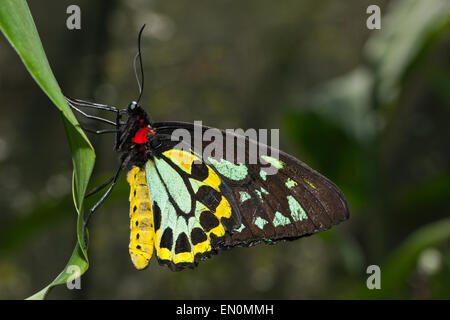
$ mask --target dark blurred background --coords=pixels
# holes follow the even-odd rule
[[[329,231],[293,242],[235,249],[221,253],[192,270],[174,273],[152,261],[149,268],[141,272],[135,271],[128,254],[129,229],[128,188],[124,175],[110,198],[96,213],[91,222],[90,268],[82,278],[82,290],[69,290],[64,286],[55,287],[48,298],[177,299],[312,299],[321,298],[450,299],[450,4],[447,0],[360,1],[313,0],[185,1],[140,0],[126,1],[43,1],[29,0],[29,5],[51,66],[64,93],[70,96],[123,107],[136,98],[138,91],[132,68],[139,28],[146,23],[142,46],[146,80],[142,104],[155,120],[203,121],[206,125],[222,128],[280,128],[281,148],[302,160],[334,181],[345,194],[351,209],[351,219]],[[3,35],[0,40],[0,253],[0,299],[22,299],[36,292],[53,280],[66,264],[76,241],[76,217],[71,194],[72,161],[60,114],[32,79]],[[89,136],[98,156],[90,187],[98,185],[112,175],[118,164],[117,156],[113,151],[113,136]],[[81,30],[68,30],[66,9],[71,3],[81,7]],[[381,30],[368,30],[366,7],[374,4],[381,8]],[[381,269],[381,290],[367,290],[368,265],[379,265]],[[99,129],[98,124],[79,118],[87,126]]]

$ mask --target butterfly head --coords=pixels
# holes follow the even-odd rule
[[[139,106],[137,102],[135,101],[133,101],[128,105],[127,112],[130,116],[131,115],[137,110]]]
[[[152,123],[151,119],[149,115],[142,107],[138,102],[134,101],[131,101],[127,108],[122,110],[122,112],[127,114],[129,121],[134,122],[138,119],[141,126],[143,123],[146,127],[146,125],[151,125]]]

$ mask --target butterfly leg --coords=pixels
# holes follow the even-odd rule
[[[90,115],[78,108],[72,103],[68,100],[66,100],[69,106],[74,110],[86,117],[86,118],[95,120],[99,121],[112,125],[116,126],[116,123],[112,121],[99,117]]]
[[[80,126],[84,131],[89,132],[95,134],[99,134],[112,133],[116,133],[120,131],[116,129],[109,129],[99,130],[95,130],[87,128]]]
[[[120,111],[116,108],[115,107],[97,103],[87,101],[79,99],[76,99],[65,96],[66,101],[69,103],[80,106],[85,107],[104,110],[114,112],[116,113]]]
[[[112,180],[112,182],[110,186],[100,199],[90,210],[85,220],[84,219],[83,230],[83,236],[84,248],[88,247],[87,246],[87,227],[90,219],[93,213],[105,200],[109,195],[114,187],[117,181],[123,166],[122,167],[122,162]],[[108,181],[108,183],[104,184],[99,188],[95,188],[99,190],[94,190],[95,192],[94,193],[100,190],[108,185],[111,181]],[[88,196],[92,194],[93,194],[92,190]]]
[[[114,176],[113,176],[101,185],[92,190],[86,195],[85,194],[85,198],[87,198],[94,194],[98,192],[107,186],[114,180]]]

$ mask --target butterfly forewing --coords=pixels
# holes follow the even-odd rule
[[[249,174],[253,179],[249,182],[243,183],[229,182],[234,191],[234,198],[239,204],[240,211],[243,217],[243,224],[239,230],[234,230],[227,245],[251,244],[262,240],[269,242],[287,239],[293,239],[312,234],[329,228],[348,218],[348,211],[346,203],[338,189],[328,180],[287,155],[280,153],[279,157],[280,167],[275,175],[261,175],[262,166],[258,165],[249,165]]]

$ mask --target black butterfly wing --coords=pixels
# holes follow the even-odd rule
[[[153,124],[157,132],[155,146],[163,151],[174,147],[179,142],[170,140],[174,131],[182,129],[190,133],[190,141],[186,141],[197,154],[201,156],[211,142],[202,140],[198,147],[198,140],[194,141],[195,134],[204,133],[210,129],[216,130],[215,139],[222,139],[225,154],[225,145],[232,139],[234,143],[234,159],[225,159],[215,156],[202,158],[219,176],[221,180],[221,193],[229,202],[233,211],[232,219],[222,222],[226,230],[226,235],[214,243],[213,247],[217,249],[242,245],[247,246],[263,241],[271,243],[281,240],[290,240],[309,235],[329,228],[347,219],[349,215],[347,203],[342,193],[335,184],[297,159],[283,152],[268,147],[264,161],[259,156],[258,163],[250,162],[252,147],[261,146],[255,141],[209,127],[179,122],[163,122]],[[238,159],[239,150],[245,155],[244,159]],[[270,156],[277,153],[276,157]]]
[[[291,240],[327,229],[349,218],[348,206],[341,192],[333,183],[298,160],[280,151],[279,160],[285,165],[273,175],[267,175],[264,180],[260,175],[261,165],[249,165],[249,177],[247,181],[238,182],[228,181],[226,177],[222,177],[233,191],[235,201],[239,204],[243,227],[233,230],[225,246],[249,245],[262,241],[270,243],[281,240]]]

